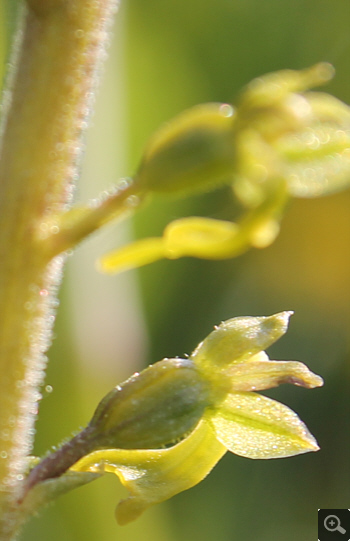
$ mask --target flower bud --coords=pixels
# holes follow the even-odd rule
[[[88,427],[91,432],[95,448],[147,449],[158,448],[171,443],[183,437],[196,426],[208,404],[208,398],[207,385],[191,361],[179,359],[167,359],[150,366],[142,372],[131,377],[126,382],[112,390],[100,403]]]
[[[209,188],[216,184],[228,182],[232,179],[235,159],[233,141],[234,110],[229,104],[209,103],[196,106],[184,112],[158,130],[149,143],[136,176],[135,185],[142,191],[166,193],[195,191]]]

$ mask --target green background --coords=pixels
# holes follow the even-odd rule
[[[63,283],[53,345],[40,409],[35,452],[41,454],[88,421],[99,399],[130,373],[162,358],[189,353],[221,320],[240,315],[266,315],[286,309],[295,311],[288,334],[270,350],[270,356],[279,359],[299,359],[325,378],[325,387],[312,391],[284,386],[267,393],[296,410],[320,443],[321,452],[287,459],[256,462],[227,453],[208,478],[198,486],[149,511],[131,526],[117,527],[113,514],[118,499],[126,495],[113,476],[107,476],[66,496],[29,523],[22,534],[23,541],[114,541],[258,541],[308,541],[316,538],[318,508],[348,508],[350,503],[349,421],[350,233],[350,191],[320,199],[294,201],[288,208],[279,237],[269,249],[252,251],[233,261],[209,262],[190,259],[159,262],[139,271],[113,277],[99,275],[94,268],[94,259],[108,250],[133,238],[160,234],[165,224],[180,216],[199,215],[231,219],[237,214],[228,188],[216,192],[182,200],[155,199],[132,220],[113,227],[88,241],[69,259]],[[77,197],[85,201],[135,169],[148,137],[160,124],[187,107],[204,101],[234,101],[239,90],[254,77],[284,68],[300,69],[324,60],[334,63],[337,75],[326,90],[350,104],[350,8],[348,0],[125,0],[120,8],[87,143],[87,150]],[[1,1],[1,44],[5,66],[7,42],[13,27],[13,1]]]

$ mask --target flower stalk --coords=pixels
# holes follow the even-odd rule
[[[21,11],[16,53],[13,63],[10,86],[6,93],[10,98],[4,109],[0,163],[0,348],[0,536],[2,540],[12,539],[20,521],[16,505],[25,471],[25,458],[31,448],[33,429],[40,395],[38,391],[43,379],[46,362],[45,353],[50,343],[52,327],[55,315],[56,295],[64,259],[46,250],[38,239],[47,222],[70,205],[82,149],[82,137],[86,129],[97,79],[97,70],[103,57],[109,22],[116,5],[115,0],[70,0],[29,0]],[[52,225],[51,233],[57,233],[57,225]]]

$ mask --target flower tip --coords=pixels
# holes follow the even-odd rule
[[[323,386],[324,382],[322,378],[310,371],[309,371],[306,366],[303,374],[287,376],[279,381],[282,383],[288,383],[305,388],[310,389]],[[294,361],[291,362],[301,367],[303,366],[302,363],[298,363]]]
[[[335,71],[334,67],[330,63],[326,62],[320,62],[301,72],[301,78],[303,81],[303,88],[306,89],[315,87],[323,85],[330,81],[334,77]]]
[[[314,387],[322,387],[324,385],[324,381],[322,377],[314,374],[313,388]]]
[[[284,311],[277,314],[278,317],[281,317],[282,321],[284,319],[287,324],[289,322],[289,318],[293,315],[294,315],[294,311],[290,310],[286,311]]]
[[[288,329],[289,321],[290,317],[295,313],[292,311],[283,311],[270,316],[265,318],[266,323],[267,325],[271,325],[272,324],[274,330],[278,333],[278,337],[281,336],[286,333],[287,329]]]
[[[101,272],[109,274],[115,274],[142,266],[159,260],[165,257],[164,250],[164,242],[162,238],[147,238],[135,241],[131,243],[106,254],[97,260],[97,267]]]
[[[271,317],[277,318],[276,319],[280,324],[284,325],[287,330],[287,328],[289,323],[290,317],[294,315],[294,311],[290,310],[286,311],[285,311],[278,313],[274,316]]]
[[[314,66],[315,73],[315,77],[320,84],[325,83],[329,81],[334,77],[335,73],[335,69],[333,65],[327,62],[320,62]]]
[[[97,271],[103,274],[107,274],[111,275],[119,273],[125,270],[128,270],[128,268],[124,269],[125,268],[120,268],[116,265],[111,264],[109,258],[109,254],[106,255],[101,257],[95,262],[95,267]]]
[[[308,429],[304,426],[304,432],[303,436],[304,444],[304,450],[300,452],[301,454],[303,453],[312,452],[316,452],[320,450],[320,446],[319,446],[317,441],[314,436],[310,433]]]
[[[96,259],[95,266],[96,270],[101,273],[106,273],[106,268],[103,260],[102,258],[97,260]]]
[[[137,519],[143,512],[148,506],[143,502],[134,497],[128,497],[128,498],[119,502],[115,510],[115,516],[117,523],[121,526],[127,525]]]
[[[308,451],[312,452],[316,452],[320,450],[320,448],[316,440],[313,437],[312,441],[309,442],[309,447]]]

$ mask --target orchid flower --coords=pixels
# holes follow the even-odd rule
[[[317,442],[297,415],[286,406],[255,392],[287,383],[310,388],[321,386],[324,381],[300,362],[270,360],[264,351],[286,332],[291,312],[283,312],[267,317],[237,317],[221,323],[194,351],[187,359],[165,359],[150,366],[115,388],[100,402],[88,426],[71,440],[32,468],[26,480],[26,499],[47,500],[49,495],[63,492],[78,484],[82,484],[105,472],[113,472],[129,492],[129,497],[118,504],[116,514],[119,524],[125,524],[137,518],[145,509],[197,484],[206,476],[227,451],[249,458],[262,459],[286,457],[318,450]]]
[[[236,107],[223,103],[202,104],[184,112],[158,131],[149,142],[138,170],[133,180],[133,189],[142,202],[146,195],[161,193],[189,193],[201,190],[211,190],[221,185],[229,185],[245,210],[238,222],[224,221],[201,217],[187,217],[178,219],[167,225],[162,236],[138,240],[103,256],[98,263],[99,269],[107,273],[113,273],[144,265],[163,258],[175,259],[186,255],[207,259],[223,259],[237,256],[252,247],[263,248],[271,244],[279,233],[280,222],[287,202],[294,197],[317,197],[343,189],[350,185],[350,108],[335,98],[324,93],[306,91],[311,87],[323,84],[332,78],[334,70],[329,64],[322,63],[302,71],[287,70],[266,75],[252,81],[242,93]]]

